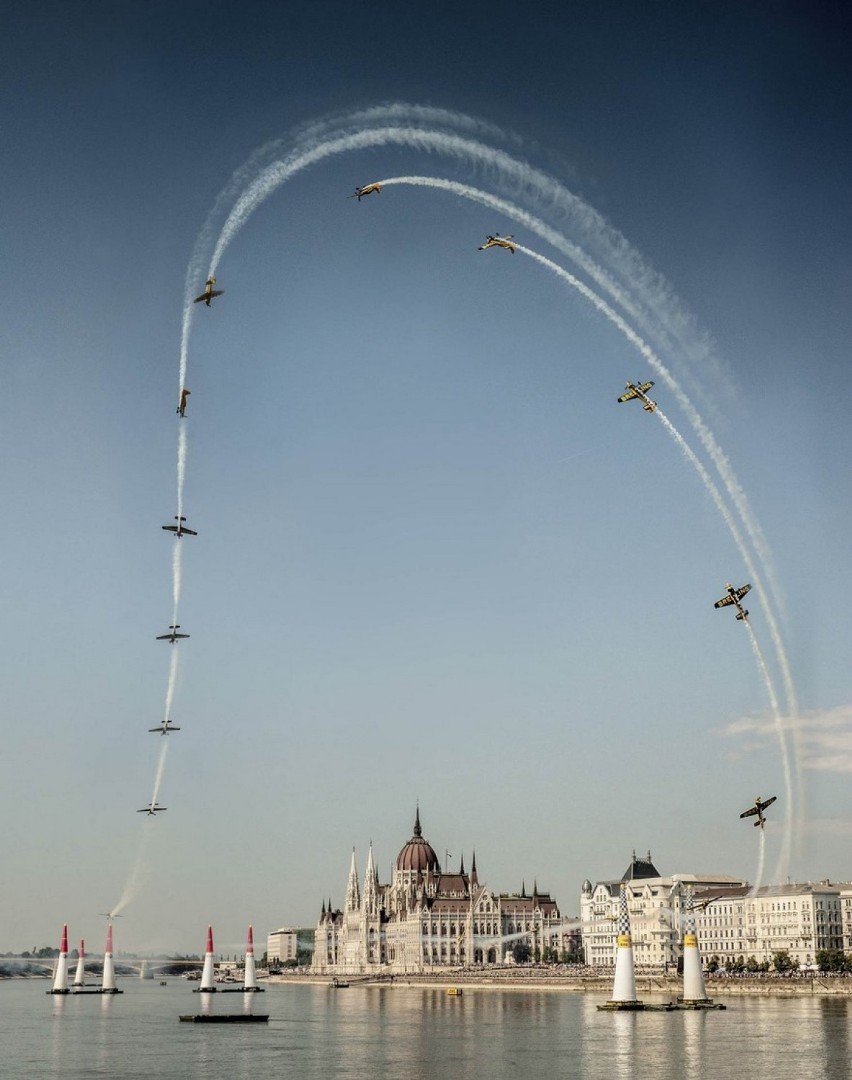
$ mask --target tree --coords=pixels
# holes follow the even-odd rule
[[[798,960],[790,956],[788,950],[780,950],[773,954],[772,963],[776,971],[780,973],[797,970],[799,965]]]
[[[531,955],[531,949],[529,943],[522,941],[517,941],[512,948],[512,954],[513,958],[517,964],[525,964],[529,962]]]
[[[750,973],[755,973],[759,971],[759,965],[757,959],[752,955],[747,958],[745,965],[745,970]]]
[[[707,969],[709,973],[714,973],[719,970],[720,965],[720,961],[718,955],[712,955],[708,961],[707,965]]]

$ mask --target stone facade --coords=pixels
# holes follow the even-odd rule
[[[503,963],[518,940],[529,944],[533,955],[546,947],[570,950],[580,945],[576,920],[569,925],[561,918],[556,901],[534,886],[531,895],[494,893],[479,881],[474,852],[470,873],[465,873],[463,859],[458,873],[444,873],[430,844],[423,838],[418,809],[413,835],[398,854],[391,882],[381,885],[370,846],[363,883],[359,879],[353,850],[343,909],[323,906],[316,930],[313,970],[331,974],[421,973],[436,970]]]

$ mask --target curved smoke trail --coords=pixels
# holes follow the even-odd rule
[[[141,833],[135,857],[128,875],[127,880],[119,900],[110,910],[113,916],[120,914],[134,898],[140,887],[144,878],[147,851],[150,841],[151,830],[145,829]]]
[[[504,137],[501,132],[460,114],[399,104],[353,113],[317,123],[303,129],[285,157],[264,166],[239,196],[216,241],[209,272],[213,276],[227,247],[257,207],[279,187],[303,169],[333,155],[368,148],[392,145],[441,154],[487,170],[498,179],[571,221],[592,247],[603,251],[616,276],[596,264],[583,250],[541,222],[534,228],[530,216],[514,205],[510,214],[570,258],[636,322],[644,325],[670,345],[675,341],[686,361],[712,361],[707,338],[697,332],[693,318],[682,310],[669,286],[599,214],[555,179],[506,153],[460,135],[411,126],[419,123],[451,125],[478,136]],[[520,249],[560,274],[631,340],[675,395],[719,472],[765,570],[768,585],[780,609],[780,592],[775,584],[769,547],[727,458],[677,382],[650,348],[609,304],[567,271],[519,245]],[[220,196],[197,241],[188,271],[181,349],[181,387],[185,381],[193,282],[198,283],[204,248],[210,243],[214,213],[263,160],[280,151],[286,144],[283,140],[265,145],[238,171]],[[789,664],[771,604],[762,585],[756,582],[768,619],[783,679],[798,754],[797,702]],[[398,177],[385,180],[381,184],[406,183],[448,189],[502,212],[505,201],[460,184],[426,177]],[[619,275],[644,304],[638,306],[616,280]],[[380,125],[364,131],[364,125]]]
[[[710,355],[705,339],[696,346],[694,321],[680,310],[670,289],[657,272],[652,271],[621,234],[607,224],[595,210],[553,178],[505,152],[463,136],[404,124],[364,130],[363,123],[380,122],[384,118],[397,122],[410,113],[418,120],[436,115],[433,111],[396,104],[320,123],[307,129],[298,143],[283,158],[268,164],[240,195],[223,226],[212,255],[209,273],[213,276],[227,247],[259,206],[283,184],[304,169],[334,155],[370,148],[397,145],[425,152],[435,152],[491,171],[498,179],[567,218],[593,245],[602,248],[621,276],[644,298],[645,310],[639,310],[613,276],[562,235],[559,247],[606,293],[635,320],[650,328],[648,311],[653,311],[663,326],[652,331],[678,343],[684,355],[707,360]],[[782,605],[772,569],[771,551],[730,465],[712,435],[697,413],[689,418],[728,486],[730,495],[747,526],[752,542],[766,568],[767,580],[779,610]],[[461,194],[466,185],[424,177],[398,177],[385,180],[381,184],[405,183],[442,188]],[[438,111],[439,121],[477,130],[476,121],[462,115]],[[181,371],[185,374],[190,302],[188,292],[181,351]],[[281,147],[280,141],[268,144],[254,155],[255,161]],[[795,694],[785,677],[791,715],[796,715]]]
[[[781,745],[785,746],[783,722],[776,693],[754,630],[746,618],[744,622],[749,634],[752,647],[757,665],[762,675],[769,698],[772,711],[775,719],[776,729]],[[792,821],[791,812],[787,808],[785,816],[786,827],[776,870],[776,881],[782,882],[786,876],[789,867]],[[783,760],[785,779],[789,792],[790,778],[790,771],[789,760],[785,752]]]

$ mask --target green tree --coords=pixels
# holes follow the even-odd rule
[[[759,965],[757,959],[752,955],[747,958],[745,965],[745,970],[750,973],[756,973],[759,969]]]
[[[799,965],[798,960],[790,956],[788,950],[780,950],[773,954],[772,963],[776,971],[783,973],[797,970]]]
[[[532,954],[529,943],[524,941],[517,941],[512,948],[512,954],[513,958],[517,964],[525,964],[529,962]]]

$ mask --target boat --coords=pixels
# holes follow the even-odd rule
[[[454,986],[447,989],[447,995],[457,997],[462,996],[463,992],[463,988]]]

